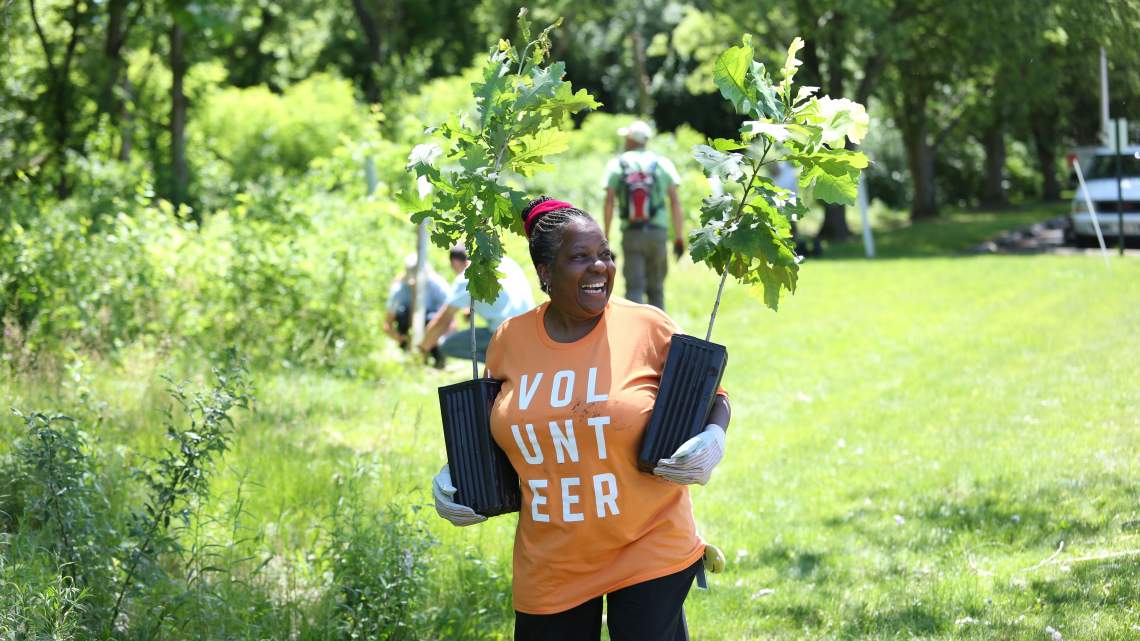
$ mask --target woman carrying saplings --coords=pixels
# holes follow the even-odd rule
[[[533,263],[549,302],[504,322],[494,335],[487,352],[487,375],[504,381],[491,413],[491,433],[518,473],[523,497],[514,548],[513,596],[516,641],[600,639],[603,594],[608,602],[608,627],[612,641],[689,639],[682,606],[695,576],[700,572],[706,543],[697,535],[687,483],[706,483],[722,455],[731,408],[720,389],[704,432],[683,444],[671,458],[661,459],[651,475],[636,467],[637,452],[654,403],[672,334],[680,330],[660,309],[611,297],[616,269],[613,255],[598,224],[585,212],[567,203],[544,197],[531,202],[522,214]],[[486,519],[452,500],[456,492],[446,464],[433,481],[436,512],[456,525],[470,525]]]

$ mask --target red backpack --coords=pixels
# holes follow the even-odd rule
[[[636,164],[630,162],[619,156],[619,162],[622,172],[622,179],[619,186],[620,209],[619,213],[620,219],[635,223],[642,224],[648,222],[660,205],[654,201],[654,185],[657,163],[656,159],[651,160],[648,169],[644,171]]]

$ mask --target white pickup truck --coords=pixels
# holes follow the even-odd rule
[[[1082,167],[1088,191],[1101,231],[1110,245],[1118,235],[1118,204],[1116,156],[1114,150],[1099,148]],[[1121,194],[1123,202],[1124,233],[1125,237],[1140,237],[1140,146],[1128,146],[1122,150],[1120,156]],[[1084,192],[1078,187],[1073,198],[1070,216],[1069,236],[1078,244],[1096,244],[1096,233]]]

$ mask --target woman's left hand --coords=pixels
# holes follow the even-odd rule
[[[725,443],[725,431],[720,425],[709,424],[703,432],[683,443],[670,458],[660,459],[653,473],[667,480],[680,484],[690,484],[697,483],[703,485],[709,481],[713,468],[723,459]]]

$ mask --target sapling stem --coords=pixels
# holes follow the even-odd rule
[[[710,322],[706,334],[705,341],[711,341],[711,336],[717,313],[728,273],[728,265],[726,265],[721,277],[718,288],[718,290],[712,313],[710,317]]]
[[[468,284],[469,306],[470,340],[473,380],[479,379],[478,368],[475,326],[475,300],[470,290],[470,278]],[[496,155],[493,169],[496,174],[500,171],[502,157],[508,146],[511,139],[511,135],[508,129],[508,134],[502,146]],[[468,238],[467,246],[474,252],[474,246],[471,238]]]
[[[759,173],[761,168],[765,163],[765,159],[772,145],[771,142],[766,140],[764,151],[758,163],[754,166],[754,170],[751,176],[732,219],[732,223],[738,222],[749,194],[752,189],[756,177]],[[721,277],[708,328],[706,334],[705,341],[711,341],[711,336],[717,313],[722,297],[724,287],[732,260],[731,257],[725,264]]]
[[[472,359],[472,366],[473,380],[478,379],[478,369],[475,326],[475,302],[474,297],[468,290],[469,300],[469,312],[470,334],[470,344]],[[470,286],[470,282],[467,284]]]
[[[478,363],[476,358],[477,354],[475,328],[475,301],[473,296],[470,291],[470,279],[468,283],[469,305],[470,337],[470,345],[472,360],[473,381],[478,379]],[[507,149],[512,138],[511,130],[509,128],[506,138],[497,153],[493,166],[493,170],[497,175],[500,170],[503,155]],[[468,238],[468,246],[474,249],[471,238]]]

